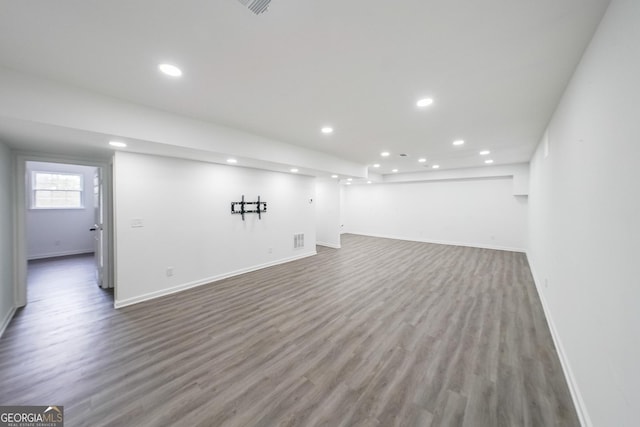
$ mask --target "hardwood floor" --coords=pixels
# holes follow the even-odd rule
[[[579,424],[524,254],[517,253],[344,235],[341,250],[318,247],[319,255],[239,276],[135,306],[114,311],[110,295],[96,286],[73,286],[90,280],[85,259],[71,266],[51,264],[57,278],[41,285],[55,288],[55,294],[35,292],[27,307],[19,311],[0,341],[0,404],[64,405],[66,426],[575,426]],[[34,278],[49,266],[44,263],[30,271]]]

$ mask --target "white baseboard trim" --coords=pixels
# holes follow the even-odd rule
[[[205,285],[228,278],[258,270],[286,263],[316,255],[318,252],[314,251],[258,265],[206,278],[186,283],[165,289],[122,300],[114,300],[114,307],[117,309],[151,300],[197,287]]]
[[[322,246],[336,249],[340,249],[342,245],[338,244],[334,244],[325,242],[317,241],[316,244]]]
[[[1,325],[0,326],[0,338],[2,337],[5,331],[13,317],[16,311],[16,307],[12,307],[8,312],[4,319],[3,320]]]
[[[485,249],[498,250],[504,251],[525,253],[527,251],[522,248],[518,248],[496,245],[490,245],[459,242],[438,240],[414,238],[401,236],[375,234],[355,231],[351,231],[344,234],[353,234],[374,237],[408,241],[412,241],[424,243],[440,244],[444,245],[468,247]]]
[[[34,260],[50,258],[76,255],[89,254],[95,252],[92,248],[91,250],[76,250],[59,252],[29,256],[28,255],[27,260]]]
[[[561,340],[556,328],[542,289],[542,282],[537,274],[534,266],[531,261],[528,251],[526,254],[528,262],[534,281],[535,286],[542,305],[544,314],[550,329],[551,335],[559,357],[565,378],[567,382],[570,392],[581,426],[586,427],[592,427],[593,425],[589,416],[586,406],[579,389]]]

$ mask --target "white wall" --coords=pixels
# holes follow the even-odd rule
[[[341,244],[340,237],[340,183],[335,179],[328,179],[316,178],[316,195],[315,199],[316,213],[316,232],[317,244],[335,248],[340,248]]]
[[[34,162],[30,161],[26,165],[28,186],[31,181],[31,171],[73,173],[83,174],[84,194],[84,209],[32,209],[28,208],[26,215],[27,241],[27,259],[33,259],[94,252],[94,235],[89,229],[94,223],[93,179],[95,167],[56,163]],[[27,195],[31,194],[28,188]]]
[[[585,424],[589,426],[638,426],[640,421],[640,199],[638,191],[640,180],[640,106],[640,2],[633,0],[613,0],[547,128],[549,157],[545,157],[545,139],[531,161],[530,215],[528,255],[544,305]]]
[[[315,254],[315,207],[308,200],[315,197],[315,182],[311,177],[163,157],[117,152],[114,165],[115,192],[116,306],[126,305],[257,268]],[[256,214],[247,214],[244,222],[241,217],[230,213],[230,203],[241,199],[243,193],[246,201],[255,201],[259,194],[269,210],[259,220]],[[305,248],[293,249],[293,233],[305,233]],[[141,220],[144,227],[132,227],[132,220]],[[167,278],[166,269],[173,266],[174,275]]]
[[[340,185],[340,189],[339,200],[340,205],[339,210],[340,234],[346,233],[344,226],[346,222],[346,197],[345,186]]]
[[[513,179],[509,177],[487,178],[360,185],[344,186],[345,231],[351,233],[410,240],[520,251],[524,251],[527,219],[527,198],[513,195]]]
[[[14,248],[13,241],[13,228],[12,177],[12,168],[10,151],[4,144],[0,143],[0,337],[8,324],[14,311],[14,291],[13,268],[13,252]]]

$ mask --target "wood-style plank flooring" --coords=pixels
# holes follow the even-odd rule
[[[112,295],[94,285],[91,257],[67,258],[30,265],[30,303],[18,312],[0,341],[0,404],[64,405],[66,426],[575,426],[579,424],[525,256],[519,253],[343,235],[341,250],[319,247],[317,256],[265,269],[119,310],[112,309]]]

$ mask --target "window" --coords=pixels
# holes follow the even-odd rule
[[[31,207],[35,209],[47,209],[64,208],[68,209],[79,208],[83,208],[83,176],[80,174],[60,173],[40,172],[33,172],[32,177],[32,200]]]

